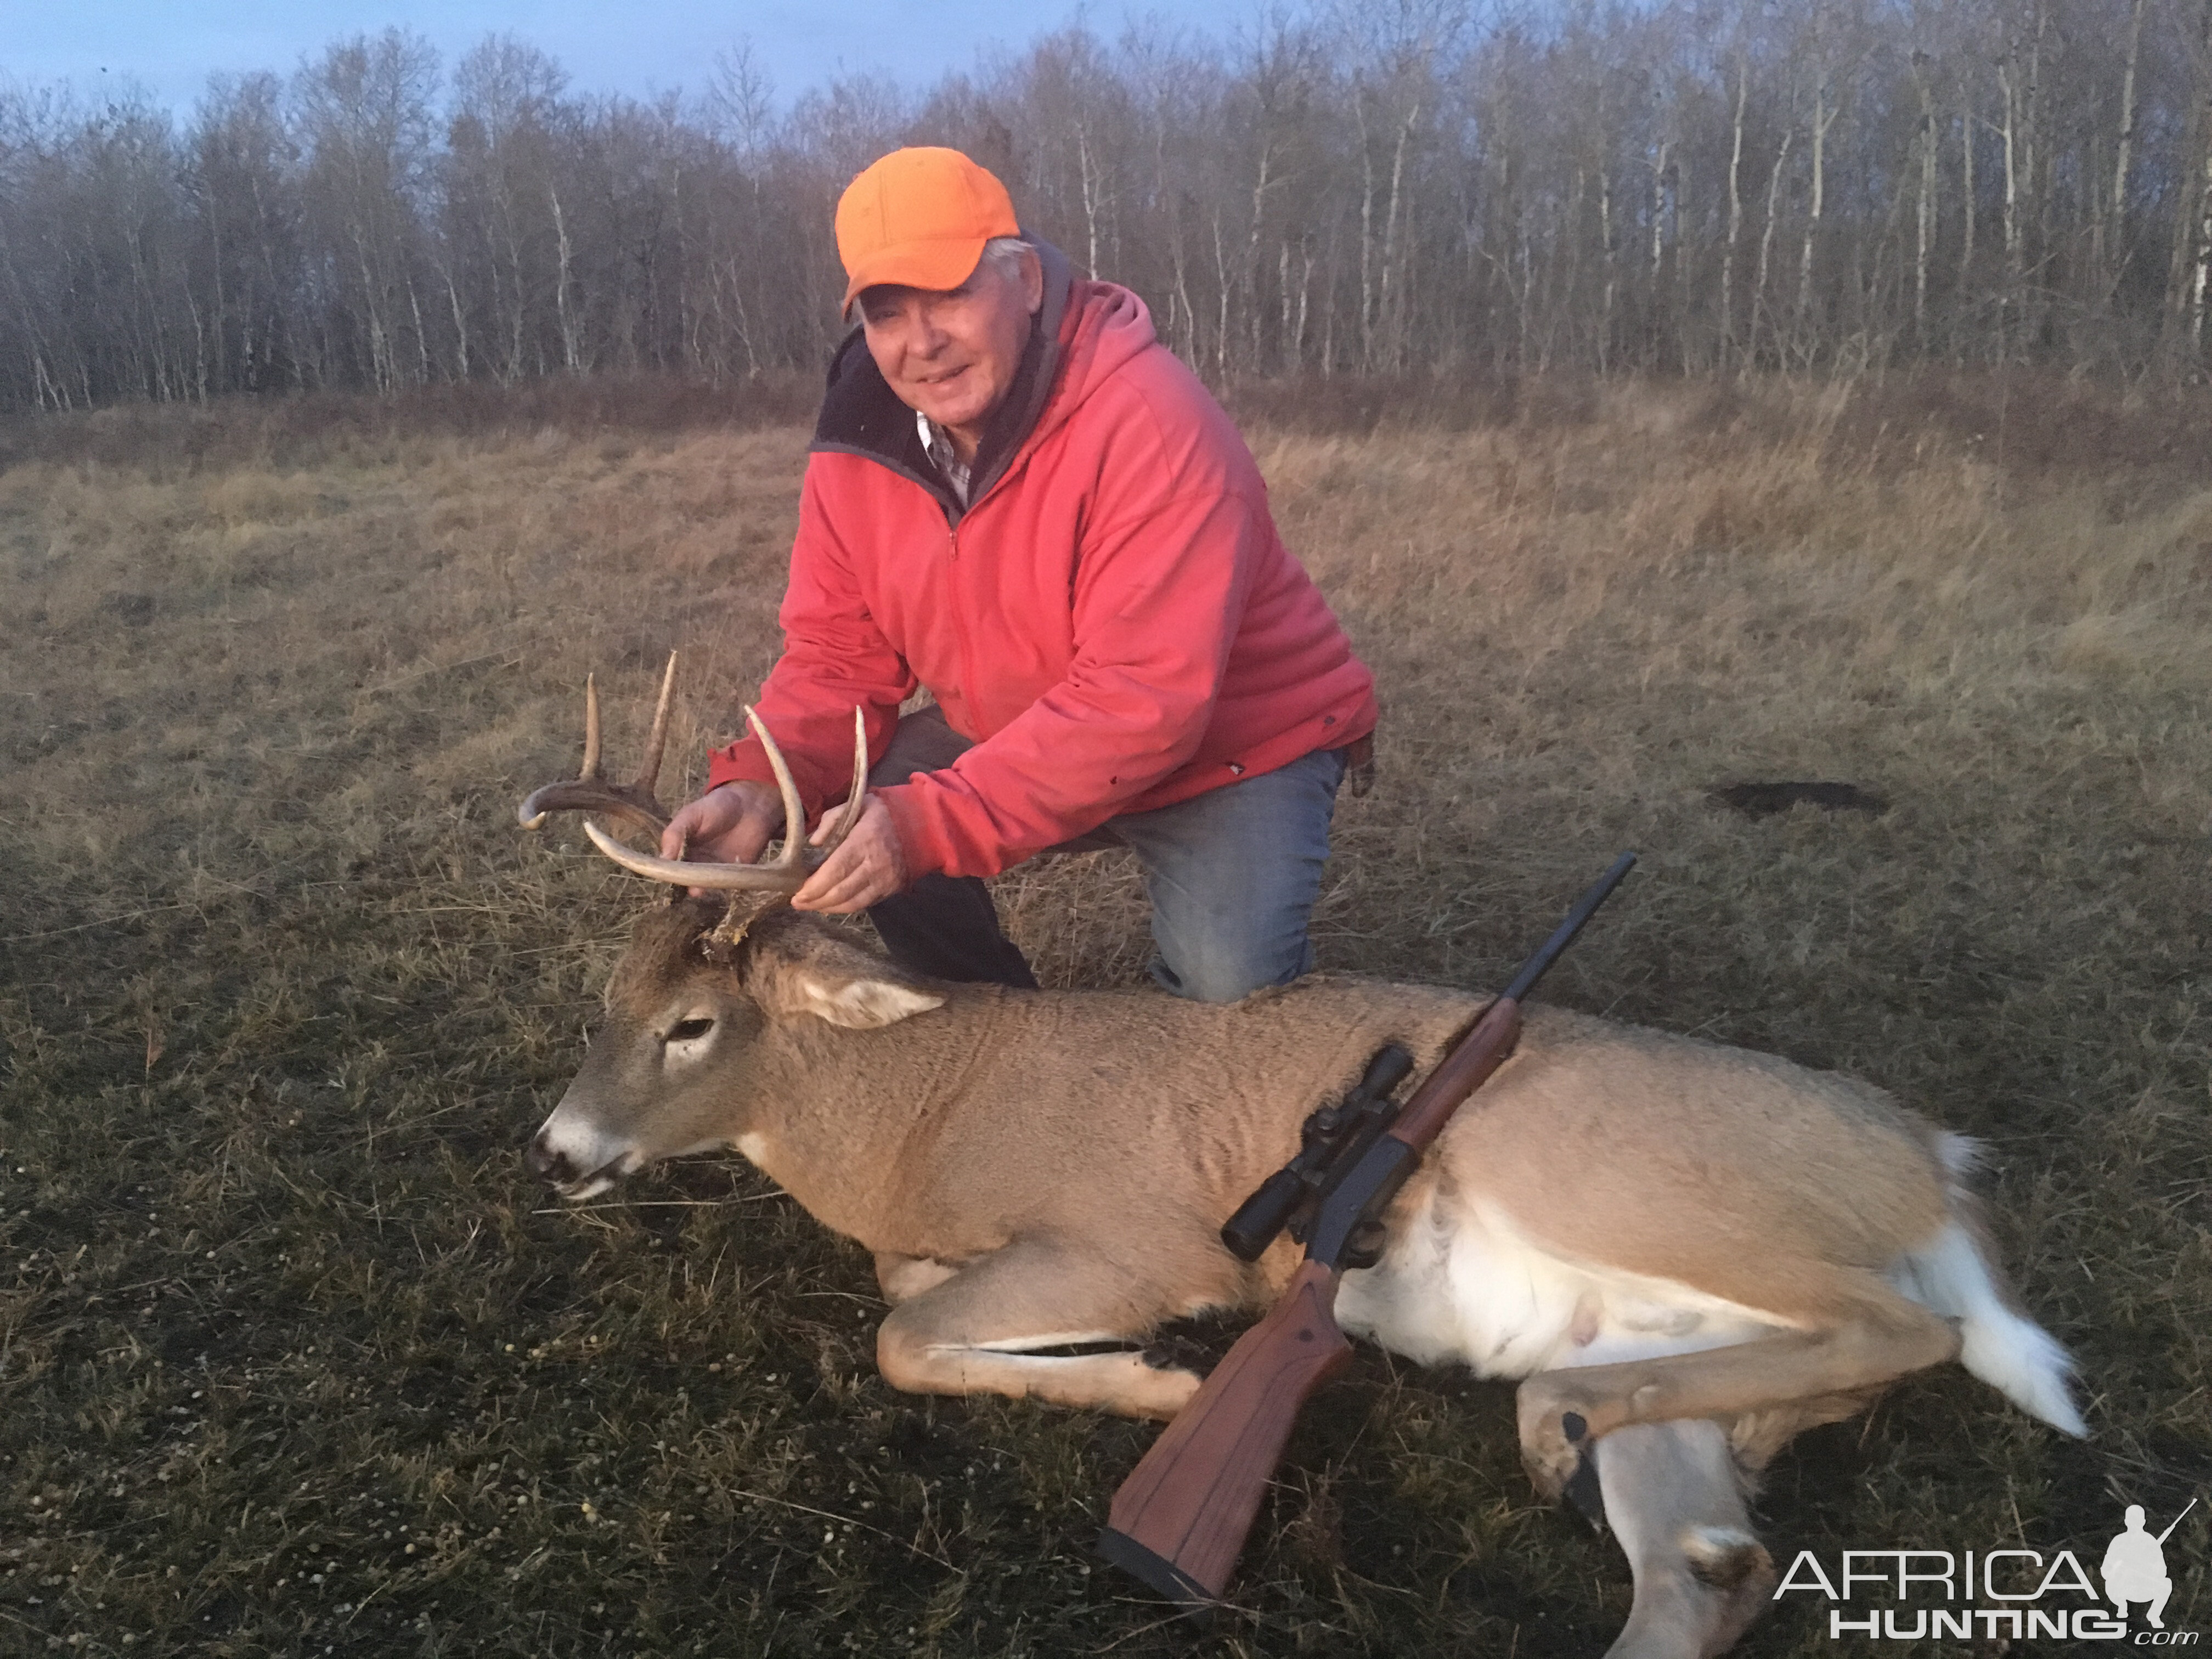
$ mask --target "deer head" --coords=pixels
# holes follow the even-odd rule
[[[526,1158],[531,1170],[569,1200],[592,1197],[647,1164],[744,1141],[754,1102],[773,1094],[803,1044],[786,1041],[795,1025],[874,1029],[939,1006],[944,1000],[820,921],[786,911],[783,904],[858,821],[868,764],[865,733],[859,719],[853,791],[823,847],[806,847],[804,811],[787,765],[757,715],[747,708],[746,719],[765,747],[784,799],[787,830],[779,856],[756,865],[693,862],[635,853],[586,818],[586,835],[614,862],[676,889],[676,902],[642,916],[605,994],[605,1016],[577,1076],[530,1146]],[[676,658],[670,656],[643,769],[629,784],[610,784],[600,769],[599,718],[595,688],[587,679],[585,762],[578,777],[541,787],[521,804],[520,822],[534,829],[553,811],[605,811],[657,834],[669,821],[653,793],[673,694]],[[713,890],[708,896],[681,898],[685,887]]]
[[[527,1166],[566,1200],[588,1199],[641,1169],[666,1158],[744,1144],[760,1115],[805,1087],[800,1073],[820,1066],[822,1027],[872,1030],[938,1007],[945,999],[814,918],[782,911],[761,916],[734,945],[718,941],[723,901],[695,896],[641,916],[605,992],[605,1012],[579,1073],[527,1150]]]

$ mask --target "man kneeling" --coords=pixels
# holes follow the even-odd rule
[[[938,978],[1035,986],[1027,962],[1003,934],[982,879],[1046,850],[1127,846],[1142,863],[1153,908],[1154,977],[1179,995],[1226,1002],[1310,967],[1309,930],[1337,793],[1349,769],[1363,781],[1377,713],[1371,678],[1310,579],[1278,538],[1255,463],[1224,411],[1156,337],[1144,302],[1116,284],[1073,279],[1058,252],[1021,234],[1003,185],[958,151],[895,151],[858,175],[838,204],[836,234],[859,325],[836,354],[805,480],[781,623],[787,641],[757,704],[815,817],[848,788],[853,708],[862,708],[877,764],[860,822],[792,902],[799,909],[869,913],[895,959]],[[662,842],[665,856],[750,861],[781,829],[783,812],[765,751],[750,738],[712,756],[708,793],[679,811]],[[937,706],[900,719],[900,704],[924,685]]]

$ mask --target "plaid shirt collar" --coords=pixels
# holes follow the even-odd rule
[[[927,456],[952,490],[963,508],[969,505],[971,469],[969,464],[961,461],[948,436],[918,410],[915,416],[918,433]]]

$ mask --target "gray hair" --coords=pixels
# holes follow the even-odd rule
[[[985,245],[981,255],[981,262],[989,264],[1003,276],[1010,280],[1017,278],[1019,273],[1021,256],[1024,253],[1034,253],[1034,245],[1026,239],[1019,236],[1001,236],[990,239]]]
[[[1034,254],[1036,251],[1034,243],[1021,236],[1000,236],[988,240],[982,249],[978,268],[988,264],[1004,279],[1010,282],[1018,282],[1021,256],[1025,253]],[[860,295],[855,295],[842,313],[849,322],[860,303]]]

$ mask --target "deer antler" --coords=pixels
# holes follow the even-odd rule
[[[791,895],[841,845],[858,820],[865,803],[869,761],[864,710],[854,708],[855,756],[851,789],[826,841],[819,848],[806,845],[805,810],[787,763],[757,713],[748,706],[744,716],[766,751],[779,787],[785,815],[785,835],[778,858],[757,864],[693,862],[639,853],[614,839],[587,817],[583,827],[600,852],[625,868],[662,883],[684,887]],[[677,653],[670,653],[643,767],[630,784],[609,783],[600,767],[601,725],[594,681],[587,676],[585,750],[580,776],[544,786],[532,793],[517,811],[522,826],[535,830],[552,811],[610,812],[647,829],[659,836],[670,816],[653,794],[674,693]]]
[[[748,706],[744,712],[750,727],[761,742],[776,779],[785,812],[785,834],[778,857],[757,864],[698,862],[666,859],[639,853],[615,840],[587,819],[584,829],[602,854],[628,870],[660,882],[711,890],[794,893],[848,836],[865,805],[869,756],[863,709],[854,709],[855,756],[852,785],[842,808],[823,844],[815,848],[806,844],[805,812],[794,781],[777,745],[754,709]]]
[[[550,812],[565,810],[607,812],[627,819],[657,834],[666,826],[670,816],[654,794],[672,704],[678,656],[670,653],[642,766],[635,780],[625,785],[605,781],[600,765],[601,724],[594,678],[586,676],[585,754],[578,778],[546,784],[530,794],[518,809],[518,820],[526,829],[538,829]]]

